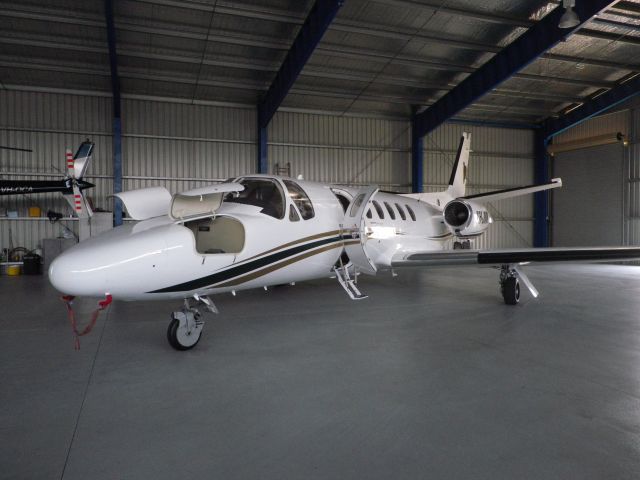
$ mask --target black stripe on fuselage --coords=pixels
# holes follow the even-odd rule
[[[146,293],[162,293],[190,291],[212,286],[216,284],[228,281],[237,276],[246,274],[252,271],[282,260],[305,251],[336,242],[341,242],[346,239],[353,239],[352,235],[336,236],[297,246],[242,264],[237,265],[220,272],[179,284],[148,292]]]

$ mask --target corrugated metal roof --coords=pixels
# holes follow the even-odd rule
[[[559,2],[514,0],[347,0],[300,75],[283,105],[289,108],[331,111],[346,114],[410,115],[412,106],[430,106],[551,10]],[[313,0],[121,0],[114,2],[122,93],[137,95],[151,95],[199,101],[256,104],[269,87],[299,29],[313,5]],[[624,80],[629,74],[640,71],[640,61],[635,60],[640,42],[640,2],[623,1],[616,5],[461,113],[458,117],[487,120],[535,122],[554,114]],[[6,88],[14,86],[110,92],[110,75],[103,1],[93,0],[15,0],[4,2],[0,14],[4,28],[0,33],[0,84]]]

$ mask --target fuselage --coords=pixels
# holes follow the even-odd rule
[[[333,267],[340,261],[345,246],[359,243],[344,229],[346,206],[358,193],[357,189],[266,175],[248,175],[235,180],[247,186],[242,195],[229,194],[214,214],[176,221],[167,215],[121,226],[99,236],[80,243],[55,259],[49,271],[51,283],[62,293],[79,296],[102,296],[108,293],[121,300],[187,298],[195,294],[206,295],[281,284],[331,276]],[[425,202],[395,194],[378,192],[368,206],[364,221],[362,247],[377,269],[389,268],[393,254],[429,250],[439,250],[450,234],[439,210]]]

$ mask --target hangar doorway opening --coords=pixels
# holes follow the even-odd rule
[[[624,186],[626,182],[625,166],[626,151],[622,143],[611,144],[558,153],[553,159],[553,177],[563,178],[563,187],[552,191],[552,246],[558,247],[567,246],[610,246],[622,245],[624,241]]]

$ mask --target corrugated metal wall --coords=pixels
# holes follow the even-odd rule
[[[66,148],[76,149],[83,140],[89,138],[96,143],[94,156],[86,178],[97,186],[88,193],[95,199],[95,206],[110,206],[104,199],[112,190],[111,139],[111,104],[109,98],[1,90],[0,98],[0,146],[33,149],[32,153],[0,149],[0,172],[3,179],[10,180],[26,179],[43,180],[58,180],[64,178]],[[11,245],[32,249],[38,246],[42,238],[57,237],[61,231],[61,226],[50,224],[46,218],[23,220],[12,220],[0,219],[0,246],[7,248]],[[71,210],[65,200],[58,194],[43,194],[30,196],[0,196],[0,211],[17,211],[20,217],[26,217],[28,206],[39,206],[44,214],[48,209],[70,215]],[[68,220],[63,223],[77,232],[76,221]]]
[[[534,183],[534,136],[531,130],[504,129],[454,124],[445,124],[424,138],[424,179],[425,191],[431,192],[445,189],[448,183],[462,132],[471,132],[471,152],[469,165],[467,189],[468,194],[472,194],[526,185]],[[528,195],[504,201],[499,201],[488,204],[494,223],[484,235],[474,241],[474,248],[488,248],[529,247],[533,245],[533,196]]]
[[[627,136],[630,131],[630,119],[628,110],[622,110],[598,116],[582,123],[554,137],[553,144],[560,144],[589,138],[609,133],[615,133],[620,132]]]
[[[316,181],[357,185],[378,184],[382,189],[408,193],[411,189],[410,138],[410,126],[408,122],[382,119],[331,116],[314,114],[277,112],[269,128],[269,167],[271,172],[275,172],[276,163],[280,168],[289,164],[292,177],[300,175],[307,179]]]
[[[133,100],[124,100],[123,105],[123,189],[128,190],[159,185],[165,186],[173,193],[197,187],[234,176],[255,171],[256,155],[256,127],[255,112],[251,109],[230,108]]]
[[[195,105],[127,99],[123,103],[123,186],[125,190],[163,184],[174,193],[256,170],[256,118],[254,109]],[[269,166],[271,173],[289,163],[292,176],[302,175],[305,179],[354,185],[378,184],[384,189],[402,192],[411,190],[410,123],[398,120],[324,115],[308,113],[277,112],[269,128]],[[96,143],[93,163],[89,168],[86,179],[98,185],[90,193],[97,207],[111,210],[112,173],[111,98],[9,91],[0,94],[0,145],[34,148],[33,155],[0,149],[0,169],[4,178],[63,178],[54,167],[64,170],[64,148],[75,147],[88,136]],[[527,131],[453,125],[445,125],[425,138],[425,183],[427,191],[445,188],[461,132],[470,130],[473,135],[469,193],[532,183],[533,177],[533,134]],[[530,245],[532,240],[532,198],[497,203],[490,208],[497,223],[478,245],[500,247]],[[10,228],[14,244],[34,248],[41,238],[56,236],[59,228],[41,220],[10,221],[0,220],[0,245],[8,246]],[[58,194],[28,197],[0,197],[0,209],[18,209],[23,217],[29,204],[38,204],[45,210],[71,211]]]

